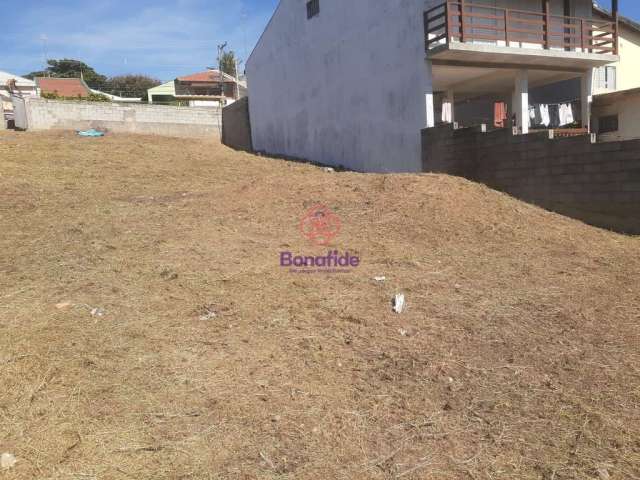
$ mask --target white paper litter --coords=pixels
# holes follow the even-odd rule
[[[394,299],[393,306],[394,312],[400,314],[404,311],[406,305],[405,300],[405,296],[402,294],[397,294]]]
[[[7,453],[3,453],[0,457],[0,468],[5,469],[9,469],[16,465],[17,460],[15,456],[13,454]]]

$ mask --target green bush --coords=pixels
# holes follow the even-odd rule
[[[106,96],[102,94],[91,93],[86,97],[77,96],[75,97],[68,97],[62,96],[54,92],[41,93],[41,97],[45,99],[52,100],[78,101],[104,102],[110,102],[111,100]]]

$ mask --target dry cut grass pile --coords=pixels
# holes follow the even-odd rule
[[[640,241],[586,226],[461,179],[434,175],[369,175],[327,172],[320,168],[234,152],[213,142],[116,135],[100,139],[80,139],[69,133],[2,133],[0,141],[0,451],[15,455],[17,464],[0,472],[1,479],[404,479],[596,479],[640,479]],[[306,210],[321,202],[342,218],[342,230],[331,247],[361,256],[362,265],[348,274],[293,274],[278,266],[280,251],[319,255],[328,249],[311,245],[297,229]],[[390,301],[397,292],[406,294],[407,311],[394,314]]]

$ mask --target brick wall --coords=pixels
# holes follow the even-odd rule
[[[245,97],[224,108],[222,114],[222,142],[226,145],[239,150],[252,151],[252,143],[250,122],[248,101],[248,97]]]
[[[139,104],[127,104],[75,101],[58,101],[39,99],[28,99],[27,104],[27,114],[29,130],[68,129],[78,130],[91,128],[104,129],[115,132],[151,134],[181,137],[220,137],[221,123],[220,108],[180,107]]]
[[[554,139],[550,139],[547,132],[515,136],[505,129],[484,133],[478,128],[453,130],[452,126],[442,126],[422,131],[423,170],[430,172],[447,173],[483,183],[520,199],[601,227],[629,233],[640,234],[640,140],[596,143],[592,144],[588,136]]]

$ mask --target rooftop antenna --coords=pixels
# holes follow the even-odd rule
[[[42,33],[39,38],[42,43],[43,49],[43,63],[45,70],[48,66],[48,62],[47,64],[48,56],[48,36],[44,33]]]
[[[246,6],[244,1],[242,2],[241,17],[241,26],[243,38],[243,50],[244,50],[243,54],[244,58],[249,58],[248,37],[247,28],[248,18],[248,14]]]

